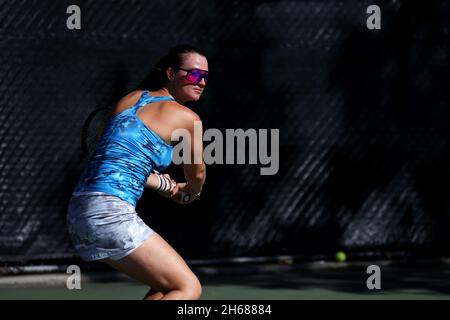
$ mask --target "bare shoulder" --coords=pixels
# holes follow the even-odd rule
[[[141,90],[136,90],[129,93],[125,96],[119,100],[114,111],[114,114],[117,114],[132,106],[138,101],[141,96],[143,91]]]
[[[180,120],[187,123],[191,123],[194,121],[201,121],[201,120],[197,113],[196,113],[189,108],[183,105],[182,105],[175,101],[167,101],[165,105],[166,106],[166,110],[171,113],[171,115],[175,116]]]

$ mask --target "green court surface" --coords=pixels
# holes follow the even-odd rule
[[[357,264],[336,264],[293,265],[289,266],[273,265],[237,267],[233,266],[223,266],[219,268],[193,268],[203,285],[203,300],[334,300],[349,299],[364,300],[381,299],[385,300],[446,299],[450,300],[450,266],[446,264],[432,265],[396,266],[380,263],[381,277],[380,276],[381,290],[369,290],[366,283],[371,274],[366,273],[368,266],[377,262],[366,262]],[[9,276],[0,276],[0,300],[42,299],[51,300],[55,299],[70,300],[74,299],[91,300],[139,300],[146,294],[147,287],[116,273],[107,271],[82,274],[81,289],[68,290],[66,286],[68,274],[44,274]]]

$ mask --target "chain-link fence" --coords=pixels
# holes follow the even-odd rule
[[[65,214],[69,198],[84,162],[81,157],[80,138],[82,122],[94,108],[110,104],[132,89],[145,77],[154,62],[172,46],[181,43],[191,43],[206,51],[210,65],[211,77],[203,100],[190,106],[201,116],[205,129],[280,129],[280,168],[275,176],[260,176],[260,165],[210,165],[202,199],[184,208],[147,190],[138,205],[138,212],[148,224],[162,235],[187,258],[211,258],[250,255],[314,255],[333,252],[340,247],[355,253],[399,251],[439,255],[449,254],[450,241],[449,98],[449,2],[376,1],[381,10],[381,29],[371,30],[366,27],[368,1],[146,1],[142,0],[76,1],[81,10],[81,30],[68,30],[67,25],[69,1],[0,1],[0,140],[0,260],[5,261],[76,257],[65,228]],[[180,179],[180,168],[171,168],[169,172]]]

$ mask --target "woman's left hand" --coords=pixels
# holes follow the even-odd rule
[[[156,172],[155,172],[151,174],[147,180],[146,185],[147,188],[157,191],[160,195],[165,197],[167,198],[171,197],[174,193],[173,190],[176,189],[177,183],[167,174],[160,174]]]
[[[178,187],[177,186],[177,182],[171,178],[168,174],[161,174],[162,178],[165,178],[165,182],[166,184],[168,183],[171,185],[167,187],[165,189],[157,192],[162,196],[166,198],[171,198],[175,193],[176,195]]]

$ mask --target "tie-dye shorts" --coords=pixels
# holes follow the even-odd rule
[[[75,248],[83,260],[88,261],[110,258],[117,261],[130,253],[140,245],[150,236],[155,233],[152,229],[147,226],[137,214],[134,207],[129,203],[117,197],[99,192],[89,192],[91,193],[73,194],[70,201],[67,214],[67,222],[68,230]]]

